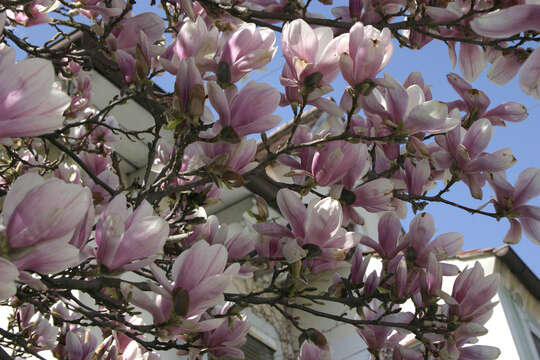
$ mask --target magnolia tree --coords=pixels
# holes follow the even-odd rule
[[[497,287],[496,275],[485,276],[480,264],[462,271],[444,261],[460,251],[464,238],[458,233],[435,234],[434,218],[421,210],[433,201],[498,220],[507,217],[510,228],[502,241],[515,245],[523,235],[540,244],[540,207],[526,204],[540,193],[540,169],[525,169],[513,185],[506,180],[505,171],[516,161],[509,148],[486,153],[495,127],[525,120],[527,113],[523,105],[509,101],[490,108],[489,96],[470,85],[489,64],[488,76],[495,84],[506,84],[518,74],[523,92],[540,99],[540,48],[532,49],[540,39],[540,5],[521,1],[457,1],[351,0],[347,6],[333,6],[331,0],[320,1],[328,16],[312,13],[311,0],[203,0],[151,1],[139,14],[133,12],[134,0],[7,0],[1,2],[0,93],[0,193],[2,200],[0,235],[0,301],[12,311],[0,333],[0,357],[44,357],[46,349],[59,359],[157,359],[161,350],[175,350],[196,359],[204,356],[242,358],[249,325],[242,311],[248,307],[270,307],[297,331],[296,354],[301,360],[331,359],[331,346],[319,330],[307,327],[299,313],[342,322],[366,344],[372,359],[496,359],[498,348],[472,344],[488,331],[483,326],[490,316]],[[419,51],[431,41],[444,41],[461,74],[446,75],[458,99],[447,103],[435,99],[420,73],[411,73],[403,84],[381,70],[390,62],[397,43],[405,51]],[[204,209],[219,200],[222,188],[242,186],[269,173],[267,182],[279,190],[272,204],[283,216],[273,219],[264,200],[259,197],[245,229],[221,224]],[[146,141],[146,165],[137,177],[126,178],[117,149],[119,141]],[[141,103],[154,120],[150,128],[136,131],[118,123],[110,111],[128,101]],[[98,111],[91,95],[101,91],[91,83],[94,64],[117,79],[120,92]],[[448,191],[460,181],[467,185],[473,198],[480,199],[486,184],[497,194],[487,208],[473,209],[448,199]],[[243,79],[272,61],[279,45],[285,61],[278,86]],[[316,133],[302,121],[311,107],[327,114],[331,129]],[[378,215],[377,239],[358,231],[363,221],[359,208]],[[274,113],[279,106],[292,109],[292,120],[273,144],[268,135],[283,120]],[[25,36],[22,27],[51,28],[55,36],[44,40]],[[252,282],[258,288],[243,293],[231,285],[236,281]],[[405,231],[401,222],[409,205],[417,215]],[[421,343],[412,350],[399,344],[409,334]],[[170,78],[170,90],[154,85],[159,76]],[[453,277],[453,290],[444,292],[441,288],[444,277]],[[341,314],[323,310],[322,303],[342,306]],[[343,95],[337,103],[324,96],[334,90]],[[369,261],[380,258],[381,269],[368,270]],[[349,85],[333,89],[339,75]],[[319,279],[330,274],[332,279],[321,287]]]

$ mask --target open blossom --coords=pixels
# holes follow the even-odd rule
[[[15,62],[15,50],[8,48],[0,49],[0,78],[3,84],[0,90],[0,132],[0,138],[31,136],[36,136],[49,133],[62,127],[63,123],[63,113],[70,103],[70,98],[65,94],[54,84],[55,74],[51,63],[42,59],[31,59]]]
[[[523,91],[536,99],[540,100],[540,47],[537,47],[529,56],[523,65],[520,72],[519,79],[520,86]]]
[[[494,205],[497,211],[507,216],[511,226],[504,240],[507,243],[514,244],[519,242],[521,238],[523,230],[529,239],[535,243],[540,245],[540,206],[525,205],[528,201],[540,195],[540,169],[530,168],[523,171],[519,176],[515,186],[513,186],[507,181],[504,172],[490,174],[488,178],[489,183],[494,190],[496,195]]]
[[[149,44],[152,44],[161,38],[165,29],[164,22],[157,14],[149,12],[130,17],[125,17],[113,30],[111,35],[107,40],[112,50],[122,49],[134,56],[136,55],[136,48],[139,43],[140,45],[140,33],[143,33]]]
[[[394,328],[388,326],[372,325],[365,325],[355,330],[365,342],[369,350],[377,352],[384,348],[392,348],[400,342],[405,336],[399,332],[394,334]],[[378,319],[382,321],[393,323],[409,323],[415,316],[409,312],[402,312],[386,315],[388,313],[381,301],[375,299],[370,302],[369,306],[363,306],[359,311],[361,318],[365,320],[374,320]]]
[[[219,62],[227,63],[231,82],[236,82],[253,70],[258,69],[269,63],[278,49],[274,47],[275,41],[275,34],[273,30],[266,28],[257,28],[255,24],[251,23],[245,23],[238,28],[227,40],[222,49],[221,56]]]
[[[506,38],[524,31],[532,30],[536,31],[540,31],[540,23],[538,20],[540,17],[540,4],[529,3],[512,6],[505,9],[494,11],[484,15],[477,17],[471,21],[470,25],[473,31],[482,36],[493,38]]]
[[[57,338],[59,331],[59,329],[51,324],[41,313],[36,311],[34,305],[26,303],[16,310],[16,316],[19,322],[18,323],[20,327],[21,333],[27,333],[29,338],[33,339],[34,350],[40,351],[53,349],[57,342]]]
[[[240,348],[246,341],[246,337],[250,326],[245,315],[237,315],[229,318],[229,321],[222,322],[220,326],[207,332],[204,332],[200,341],[204,346],[208,348],[208,352],[219,358],[225,358],[244,359],[244,353]],[[217,306],[217,311],[214,310],[212,313],[216,312],[216,315],[224,316],[234,303],[226,303],[223,305]]]
[[[239,264],[233,264],[226,268],[227,258],[227,249],[222,245],[218,244],[209,246],[205,241],[199,241],[188,250],[182,253],[176,260],[172,269],[172,276],[173,282],[170,286],[171,291],[181,288],[187,292],[189,301],[186,317],[197,315],[201,313],[208,308],[217,304],[222,301],[224,291],[232,279],[238,272],[239,268]]]
[[[340,43],[337,49],[341,54],[339,65],[344,78],[352,87],[367,79],[374,79],[377,74],[387,65],[392,55],[393,50],[393,46],[389,29],[385,28],[381,31],[370,25],[365,26],[358,21],[351,29],[349,34],[345,34],[340,37]]]
[[[444,135],[435,137],[437,143],[443,151],[437,151],[432,154],[437,167],[444,169],[449,169],[452,163],[461,170],[460,175],[461,180],[469,187],[471,194],[474,198],[481,199],[483,195],[482,188],[485,183],[488,172],[494,172],[503,171],[510,167],[515,161],[510,148],[501,149],[493,153],[487,153],[483,151],[488,145],[493,134],[493,128],[487,119],[479,119],[466,131],[460,127],[456,128]]]
[[[132,340],[122,352],[122,360],[159,360],[160,356],[157,352],[150,352],[137,342],[138,341]]]
[[[328,344],[324,346],[319,346],[310,341],[304,341],[300,349],[300,354],[298,360],[331,360],[332,358],[330,350]]]
[[[92,200],[90,190],[75,184],[68,184],[61,180],[54,178],[46,180],[34,173],[27,173],[16,180],[5,198],[2,212],[8,248],[7,257],[20,269],[46,273],[59,271],[78,262],[79,249],[84,247],[90,234],[89,228],[93,222]]]
[[[289,101],[302,101],[299,92],[304,85],[307,85],[312,88],[307,100],[314,100],[332,89],[330,84],[336,77],[339,71],[338,66],[339,60],[337,50],[338,39],[333,39],[333,34],[330,28],[324,27],[313,29],[303,19],[298,19],[286,24],[283,28],[282,37],[282,50],[286,61],[281,78],[281,84],[285,86],[288,90],[287,95]],[[320,79],[311,84],[304,84],[310,75],[314,75],[318,72]]]
[[[233,128],[237,135],[242,136],[255,133],[260,133],[268,130],[276,126],[282,119],[278,116],[272,114],[279,104],[280,99],[280,95],[278,91],[267,84],[251,81],[242,88],[237,94],[235,90],[224,92],[215,82],[208,82],[208,95],[209,99],[219,116],[218,122],[220,126],[225,127],[229,126]]]
[[[257,145],[255,140],[243,138],[238,144],[232,144],[224,142],[210,143],[203,142],[196,144],[195,148],[201,151],[198,155],[202,160],[204,162],[210,164],[215,162],[219,165],[223,165],[227,167],[227,170],[231,170],[236,173],[241,174],[251,170],[256,167],[257,163],[253,161],[256,155]],[[217,158],[221,158],[219,162],[216,161]]]
[[[319,186],[327,186],[335,183],[351,173],[355,165],[357,165],[359,158],[365,158],[368,150],[364,144],[354,144],[344,141],[334,141],[325,144],[323,148],[317,150],[313,156],[312,168],[311,170]]]
[[[450,304],[449,309],[449,316],[454,317],[463,322],[468,322],[472,323],[477,322],[484,323],[490,316],[490,312],[497,303],[489,301],[497,293],[499,274],[484,275],[484,270],[477,261],[472,268],[468,268],[462,271],[455,279],[451,296],[455,300],[455,304]]]
[[[77,360],[90,360],[94,354],[94,350],[95,351],[98,344],[98,340],[91,334],[89,330],[85,330],[82,328],[77,328],[67,332],[65,336],[65,345],[62,350],[67,358]]]
[[[297,193],[287,189],[281,189],[277,196],[277,202],[282,215],[290,222],[291,230],[277,224],[272,225],[273,232],[280,234],[280,238],[290,239],[294,241],[301,247],[309,244],[317,246],[321,251],[320,256],[307,262],[307,266],[311,268],[312,272],[318,272],[330,269],[334,269],[344,265],[345,251],[355,246],[359,240],[359,235],[352,232],[346,232],[341,228],[343,217],[341,206],[338,201],[328,197],[318,201],[312,201],[306,209]],[[288,250],[295,250],[294,244],[289,241]],[[264,233],[260,226],[256,231]]]
[[[165,51],[160,57],[159,60],[164,69],[172,74],[176,74],[180,62],[188,58],[192,58],[199,69],[204,72],[215,68],[215,62],[214,57],[217,51],[219,33],[216,27],[212,27],[208,28],[202,17],[198,17],[195,21],[189,19],[185,19],[180,28],[176,39]]]
[[[363,100],[363,105],[368,117],[372,117],[376,116],[384,120],[389,119],[383,123],[390,128],[388,130],[396,129],[406,134],[410,135],[422,132],[429,133],[443,133],[449,131],[459,125],[461,120],[457,111],[449,111],[448,106],[441,102],[434,100],[426,100],[424,90],[418,84],[413,84],[406,88],[388,74],[385,74],[385,81],[392,87],[379,90],[375,89],[367,96]]]
[[[122,292],[125,296],[129,296],[134,304],[152,313],[154,323],[159,324],[172,320],[181,326],[185,326],[198,331],[206,331],[217,328],[224,319],[201,320],[201,315],[209,308],[218,304],[223,301],[223,293],[237,274],[240,266],[236,263],[226,267],[228,257],[226,248],[221,244],[209,245],[206,241],[200,240],[189,249],[181,253],[174,262],[171,275],[172,281],[168,280],[164,272],[155,265],[151,265],[151,269],[156,279],[162,287],[151,283],[153,293],[149,294],[131,286],[122,285]]]
[[[199,117],[203,114],[204,110],[205,93],[203,85],[203,81],[199,70],[196,66],[195,62],[193,58],[188,58],[183,60],[178,64],[177,75],[175,83],[175,90],[180,111],[193,117]]]
[[[53,11],[59,6],[59,2],[54,0],[33,0],[26,4],[17,7],[17,11],[7,10],[6,12],[8,17],[17,23],[28,27],[43,24],[50,22],[53,19],[46,14]]]
[[[461,98],[461,100],[454,101],[448,104],[450,109],[458,108],[461,111],[466,111],[476,118],[486,118],[490,121],[492,125],[505,125],[505,121],[514,122],[519,122],[527,118],[528,114],[526,109],[523,105],[516,102],[505,102],[489,110],[487,110],[491,102],[488,96],[481,90],[475,89],[466,81],[458,75],[454,73],[447,74],[447,80]]]
[[[109,204],[100,217],[96,226],[97,258],[98,262],[111,270],[121,269],[126,270],[134,270],[146,265],[150,261],[149,257],[161,250],[167,238],[169,231],[168,225],[162,218],[153,215],[153,209],[145,199],[134,212],[126,207],[126,199],[124,195],[117,195]]]

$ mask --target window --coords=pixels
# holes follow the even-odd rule
[[[246,343],[241,348],[244,352],[245,356],[245,360],[274,360],[274,350],[265,344],[254,337],[248,334]]]

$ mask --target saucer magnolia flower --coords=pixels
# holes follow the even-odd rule
[[[312,168],[311,170],[319,186],[327,186],[336,183],[348,174],[357,163],[359,158],[364,157],[368,150],[364,144],[354,144],[343,141],[333,141],[328,143],[321,149],[316,151],[313,157]]]
[[[219,124],[224,127],[231,126],[238,136],[264,132],[274,127],[280,122],[281,118],[272,114],[279,104],[280,100],[280,95],[278,91],[267,84],[250,81],[237,94],[233,89],[232,93],[223,91],[215,82],[208,82],[208,96],[211,103],[214,108],[219,115]]]
[[[269,63],[278,49],[274,47],[275,41],[275,34],[273,30],[266,28],[257,28],[255,24],[251,23],[244,23],[232,34],[223,47],[219,62],[227,63],[230,77],[230,82],[234,83],[253,70],[258,69]]]
[[[196,21],[186,20],[180,29],[175,44],[174,51],[180,61],[189,57],[193,57],[198,65],[200,66],[208,63],[210,58],[214,56],[217,50],[218,36],[219,36],[217,28],[211,27],[209,30],[202,17],[198,17]]]
[[[208,308],[217,304],[223,300],[223,293],[239,270],[239,264],[235,263],[225,268],[227,262],[228,254],[226,248],[222,245],[218,244],[210,246],[206,241],[199,241],[188,250],[182,253],[176,260],[172,269],[172,275],[173,283],[168,286],[173,294],[179,289],[183,289],[186,293],[188,297],[188,305],[186,317],[200,314]]]
[[[68,332],[65,336],[65,344],[64,348],[65,354],[70,359],[90,360],[94,354],[94,352],[98,344],[98,340],[89,331],[85,331],[80,328]]]
[[[112,46],[113,50],[122,49],[133,55],[136,55],[136,48],[140,41],[140,33],[142,32],[149,44],[152,44],[161,38],[165,29],[163,20],[156,13],[147,12],[134,16],[124,18],[113,30],[111,36],[108,40]]]
[[[523,230],[529,239],[535,243],[540,245],[540,206],[525,205],[526,202],[540,195],[540,169],[530,168],[525,170],[520,174],[516,183],[515,187],[510,184],[502,172],[490,174],[488,178],[489,183],[494,190],[496,195],[494,202],[494,206],[497,212],[507,216],[511,226],[504,240],[507,243],[514,244],[520,241]]]
[[[382,32],[370,25],[365,26],[358,21],[351,29],[349,34],[345,34],[340,37],[340,43],[338,49],[341,54],[339,62],[339,66],[346,81],[352,86],[356,85],[367,79],[372,79],[389,63],[393,50],[392,37],[388,28],[384,28]]]
[[[218,163],[215,159],[220,158],[219,164],[224,165],[228,168],[224,171],[231,170],[239,174],[242,174],[251,170],[256,167],[257,163],[253,161],[255,157],[257,148],[256,140],[243,138],[238,144],[232,144],[220,141],[216,143],[205,143],[201,142],[195,146],[200,152],[199,156],[206,164]]]
[[[286,62],[281,79],[281,83],[286,87],[301,88],[309,76],[316,73],[320,73],[320,80],[314,84],[309,84],[319,88],[324,88],[316,97],[312,94],[313,98],[319,97],[324,93],[332,89],[329,84],[336,78],[339,71],[338,66],[338,59],[337,49],[338,39],[333,39],[333,34],[331,29],[326,27],[320,27],[313,30],[303,19],[298,19],[286,24],[283,28],[282,37],[282,49]]]
[[[145,199],[134,212],[127,208],[125,195],[117,195],[109,204],[100,217],[96,226],[97,261],[111,270],[136,270],[148,264],[150,257],[162,249],[169,233],[168,225],[162,218],[153,215],[153,209]]]
[[[448,103],[450,109],[458,108],[459,110],[468,112],[477,119],[482,118],[486,118],[490,121],[492,125],[505,125],[504,121],[515,122],[519,122],[527,118],[528,114],[526,109],[523,105],[516,102],[505,102],[489,110],[487,110],[491,102],[488,96],[481,90],[475,89],[466,81],[458,75],[454,73],[449,73],[447,77],[448,82],[462,99]]]
[[[520,86],[523,91],[536,99],[540,100],[540,46],[531,53],[528,58],[523,65],[520,72],[519,79]]]
[[[477,17],[471,21],[470,25],[473,31],[482,36],[493,38],[506,38],[519,33],[530,30],[540,31],[540,8],[540,4],[531,4],[515,5],[505,9],[499,10]]]
[[[352,232],[345,232],[341,227],[343,219],[342,209],[339,201],[328,197],[318,201],[312,201],[306,209],[298,194],[288,189],[281,189],[277,195],[277,203],[282,214],[289,222],[291,230],[276,224],[276,226],[281,228],[281,237],[294,239],[301,246],[309,244],[315,245],[321,250],[321,254],[317,258],[310,260],[309,266],[313,272],[318,272],[339,267],[344,264],[342,262],[345,258],[345,252],[358,243],[360,235]],[[275,228],[275,232],[280,230]]]
[[[202,116],[204,109],[205,93],[201,74],[195,63],[194,58],[187,58],[179,63],[176,75],[177,75],[175,83],[175,91],[177,98],[180,111],[193,117],[198,117]]]
[[[366,344],[371,353],[371,351],[377,352],[384,348],[391,348],[398,344],[405,336],[400,333],[394,333],[394,328],[388,326],[372,325],[365,325],[360,328],[356,329],[356,331]],[[358,310],[360,317],[364,320],[380,320],[391,323],[409,323],[415,316],[409,312],[389,313],[378,299],[374,299],[369,304],[369,306],[365,306]]]
[[[491,274],[484,277],[484,270],[480,264],[476,262],[473,268],[463,270],[455,279],[451,296],[457,303],[450,305],[450,317],[454,316],[461,321],[474,322],[474,320],[480,319],[490,311],[497,303],[490,302],[491,298],[497,293],[499,276],[498,274]]]
[[[63,113],[70,103],[70,98],[54,84],[55,74],[51,63],[42,59],[26,59],[15,63],[15,50],[4,47],[0,52],[0,77],[2,84],[0,91],[0,139],[13,137],[36,136],[49,133],[62,127],[63,123]]]
[[[234,317],[229,317],[230,320],[222,322],[220,326],[208,332],[203,333],[201,341],[204,346],[207,347],[209,352],[218,358],[244,359],[244,354],[240,347],[246,343],[246,336],[250,327],[246,315],[239,315]],[[224,316],[234,303],[227,303],[223,306],[218,306],[218,315]]]
[[[328,345],[322,346],[320,347],[312,342],[308,341],[304,341],[301,346],[300,351],[299,360],[332,360],[331,352]]]
[[[34,173],[27,173],[16,180],[13,184],[4,201],[2,212],[8,249],[7,256],[20,270],[32,270],[37,272],[48,273],[60,271],[77,262],[80,249],[85,245],[90,233],[87,228],[93,223],[92,196],[89,189],[75,184],[68,184],[61,180],[54,178],[46,180]]]
[[[449,112],[448,106],[441,102],[434,100],[430,100],[426,101],[424,90],[418,85],[414,84],[406,88],[388,74],[385,74],[384,80],[389,87],[380,91],[376,89],[363,99],[365,110],[368,114],[368,118],[372,114],[388,120],[383,122],[388,126],[395,129],[399,132],[410,135],[423,132],[432,134],[435,133],[443,133],[451,130],[459,125],[461,121],[459,114],[456,110]]]
[[[479,119],[466,131],[460,127],[453,130],[444,135],[436,136],[436,143],[445,151],[440,151],[434,152],[433,157],[438,166],[448,170],[453,163],[457,168],[461,170],[460,175],[462,181],[469,187],[471,194],[474,198],[481,199],[483,196],[482,188],[485,183],[486,177],[486,172],[496,172],[503,171],[510,167],[515,161],[510,148],[501,149],[493,153],[487,153],[483,151],[488,145],[493,135],[493,127],[488,119]]]
[[[223,319],[200,320],[200,316],[209,308],[223,301],[223,293],[230,284],[232,279],[237,275],[240,267],[238,263],[233,264],[226,268],[228,255],[225,247],[219,244],[209,245],[205,240],[200,240],[187,250],[181,253],[174,262],[171,275],[172,282],[168,280],[164,272],[155,265],[151,265],[152,273],[162,287],[150,283],[153,293],[149,295],[133,286],[122,286],[123,295],[131,298],[132,303],[152,313],[154,323],[159,324],[178,319],[178,324],[199,331],[207,331],[217,328],[221,323]]]

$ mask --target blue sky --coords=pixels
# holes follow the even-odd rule
[[[487,69],[472,86],[486,92],[491,100],[491,108],[505,101],[516,101],[525,105],[530,116],[522,123],[508,123],[507,127],[495,127],[495,134],[487,150],[492,152],[505,147],[511,147],[518,162],[507,171],[509,182],[514,183],[521,171],[530,167],[539,167],[540,143],[538,139],[540,132],[540,102],[522,92],[516,79],[504,86],[497,86],[488,81],[486,77]],[[426,83],[430,84],[434,99],[445,101],[455,100],[459,98],[447,82],[446,75],[450,72],[460,73],[458,69],[452,69],[446,46],[441,42],[435,40],[419,51],[415,51],[395,46],[393,57],[383,72],[387,72],[400,81],[404,80],[411,72],[420,71],[424,77]],[[431,204],[424,210],[433,214],[438,233],[457,231],[465,236],[465,249],[474,249],[496,247],[503,245],[502,240],[509,227],[507,220],[498,221],[479,215],[472,215],[462,210],[439,204]],[[484,199],[480,201],[471,198],[467,187],[461,183],[455,185],[452,191],[444,196],[450,200],[475,208],[481,206],[494,195],[489,186],[484,187]],[[280,50],[274,59],[263,72],[255,72],[251,75],[250,80],[266,82],[280,90],[279,77],[284,61]],[[540,248],[524,237],[521,242],[512,247],[531,269],[540,277],[540,262],[537,261]],[[41,40],[45,34],[41,25],[33,28],[19,30],[20,34],[28,35],[33,40],[37,35]],[[335,92],[331,95],[339,99],[346,84],[340,76],[334,84]],[[291,119],[293,113],[287,108],[280,108],[277,112],[285,121]],[[329,8],[313,2],[313,12],[327,13]],[[162,78],[159,83],[166,88],[172,85],[170,78]],[[135,12],[149,11],[146,5],[137,4]],[[409,216],[403,223],[405,228],[408,228],[408,222],[414,215],[409,210]],[[540,205],[538,197],[530,203]],[[333,5],[347,4],[341,0]],[[492,211],[490,204],[486,209]]]

